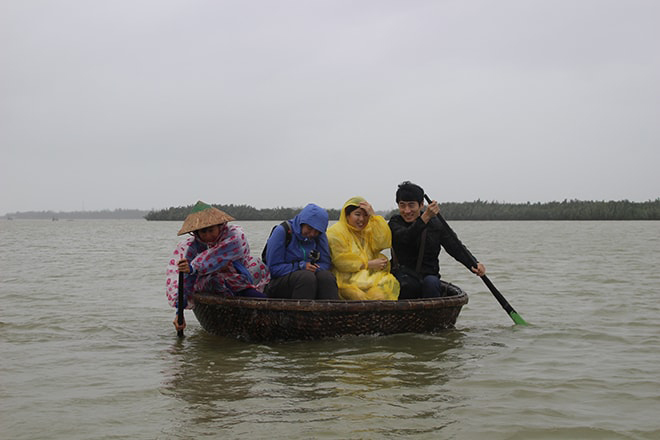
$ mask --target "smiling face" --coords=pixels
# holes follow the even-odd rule
[[[348,215],[346,219],[349,225],[353,227],[358,230],[362,230],[367,224],[369,220],[369,217],[364,209],[360,208],[357,208]]]
[[[400,214],[406,223],[410,223],[414,222],[421,214],[422,204],[416,201],[399,201],[398,206]]]

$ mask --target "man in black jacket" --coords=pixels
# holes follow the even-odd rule
[[[476,259],[461,242],[453,232],[444,226],[437,216],[439,209],[437,201],[433,200],[424,211],[424,192],[421,187],[408,181],[399,184],[396,194],[396,200],[399,210],[399,215],[395,215],[390,219],[389,224],[392,234],[393,272],[401,284],[400,300],[418,297],[439,297],[445,294],[441,289],[438,257],[442,247],[455,259],[480,277],[486,273],[485,265],[478,263],[476,267],[472,267]]]

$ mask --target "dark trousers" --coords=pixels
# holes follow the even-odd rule
[[[410,271],[402,271],[394,273],[400,284],[400,294],[398,299],[406,299],[427,298],[440,297],[444,296],[448,293],[444,290],[443,291],[440,281],[440,277],[436,275],[424,275],[421,279]]]
[[[330,271],[324,270],[313,272],[306,270],[298,270],[287,275],[273,280],[269,283],[266,292],[269,298],[315,299],[338,299],[338,289],[335,277]]]
[[[426,298],[439,297],[445,296],[446,292],[443,292],[441,287],[440,278],[436,275],[425,275],[422,281],[422,297]]]

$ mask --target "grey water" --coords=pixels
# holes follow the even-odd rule
[[[206,334],[188,310],[186,338],[178,340],[171,322],[175,313],[167,304],[164,292],[164,273],[180,223],[115,220],[57,221],[17,220],[0,223],[0,439],[188,439],[193,438],[452,439],[660,439],[660,222],[451,222],[464,244],[486,265],[490,279],[530,325],[516,327],[481,281],[445,254],[441,258],[443,278],[463,287],[470,296],[453,330],[427,335],[363,336],[320,341],[253,344]],[[246,229],[254,256],[258,255],[274,222],[236,222]]]

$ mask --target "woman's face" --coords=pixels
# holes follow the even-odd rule
[[[197,230],[196,235],[199,240],[205,243],[211,243],[215,242],[219,238],[221,231],[225,224],[215,225]]]
[[[347,223],[358,230],[362,230],[367,225],[369,218],[365,210],[360,208],[353,210],[347,217]]]

